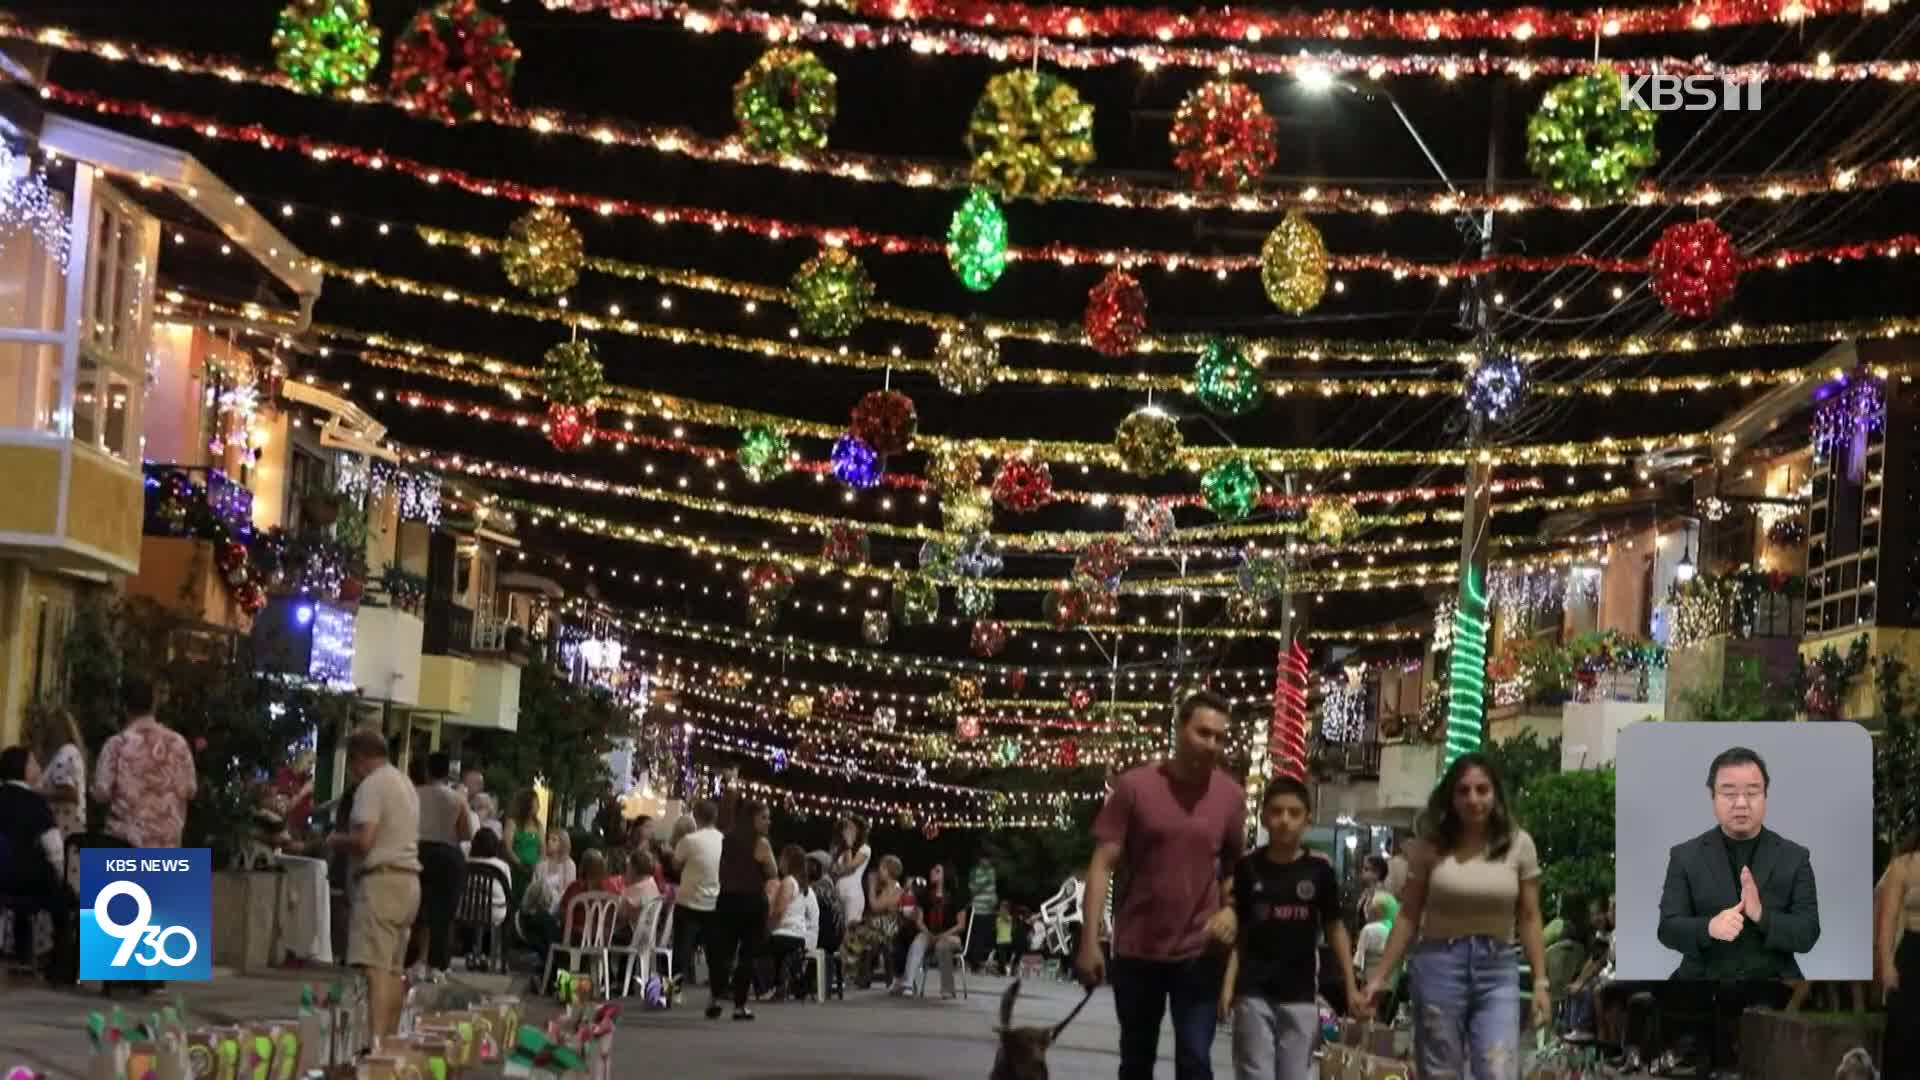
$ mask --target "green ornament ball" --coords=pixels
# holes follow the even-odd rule
[[[1203,475],[1201,483],[1202,494],[1209,509],[1224,520],[1235,521],[1243,519],[1251,513],[1257,504],[1261,489],[1260,477],[1248,460],[1242,456],[1224,461],[1210,469]]]
[[[918,626],[932,624],[938,617],[940,605],[939,589],[934,581],[922,576],[913,576],[897,583],[894,589],[893,606],[896,619],[904,626]]]
[[[1556,192],[1587,199],[1616,199],[1630,192],[1641,177],[1659,158],[1654,136],[1655,114],[1633,103],[1624,108],[1624,80],[1617,71],[1602,67],[1591,74],[1562,81],[1548,90],[1526,127],[1527,163],[1534,174]]]
[[[1242,342],[1234,339],[1211,339],[1203,346],[1194,374],[1194,395],[1205,407],[1216,414],[1234,416],[1248,412],[1258,404],[1263,392],[1261,366],[1249,357]]]
[[[541,377],[541,393],[550,403],[573,408],[593,408],[606,389],[603,367],[591,342],[583,338],[557,344],[547,351]]]
[[[863,266],[853,254],[843,248],[827,247],[803,264],[790,281],[791,302],[804,332],[825,339],[845,337],[863,322],[874,294],[874,287]]]
[[[971,291],[982,292],[992,287],[1003,274],[1007,262],[1008,228],[1005,216],[991,192],[981,188],[972,189],[953,214],[948,233],[947,253],[950,266],[963,285]]]
[[[345,91],[366,85],[380,61],[381,30],[372,23],[367,0],[296,0],[281,11],[272,41],[278,68],[299,92],[318,95]]]
[[[754,425],[743,432],[736,456],[740,469],[751,483],[764,483],[783,475],[790,465],[790,446],[787,437],[778,430],[766,425]]]
[[[780,46],[765,53],[741,77],[734,87],[734,112],[744,144],[757,152],[786,154],[822,149],[827,145],[829,129],[837,111],[837,77],[811,51]]]
[[[956,605],[962,614],[971,617],[978,617],[986,614],[992,610],[995,597],[993,587],[986,582],[974,579],[963,580],[957,587],[955,595]]]

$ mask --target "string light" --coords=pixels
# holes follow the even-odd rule
[[[1290,641],[1279,655],[1276,665],[1273,718],[1270,727],[1268,754],[1270,773],[1305,781],[1307,777],[1307,704],[1308,654],[1298,641]]]
[[[1449,672],[1449,708],[1446,732],[1445,766],[1461,756],[1477,750],[1483,739],[1484,703],[1487,646],[1486,601],[1483,569],[1470,565],[1468,574],[1462,575],[1455,609]]]

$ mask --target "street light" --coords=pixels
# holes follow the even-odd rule
[[[1431,166],[1452,193],[1458,195],[1458,190],[1409,117],[1391,93],[1383,88],[1364,88],[1340,77],[1327,65],[1315,63],[1304,66],[1297,71],[1295,78],[1301,89],[1318,96],[1325,96],[1334,89],[1341,89],[1367,100],[1383,100],[1390,106]]]

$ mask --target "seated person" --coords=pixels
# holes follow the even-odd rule
[[[626,890],[629,864],[627,851],[617,848],[612,848],[603,852],[607,867],[607,878],[602,890],[619,895]]]
[[[576,897],[589,892],[610,892],[611,880],[607,873],[607,856],[601,849],[594,849],[585,853],[579,860],[579,877],[566,890],[559,905],[559,916],[548,916],[551,926],[549,943],[559,941],[563,921],[571,914],[569,908]],[[565,927],[568,944],[577,944],[583,935],[583,927],[575,925]],[[546,946],[540,945],[542,952]]]
[[[498,834],[487,829],[472,838],[467,860],[468,866],[486,866],[497,870],[510,881],[511,875],[509,866],[500,855],[500,840]],[[492,881],[491,886],[491,897],[489,901],[489,915],[491,924],[497,927],[504,921],[508,906],[506,893],[499,881]]]
[[[637,922],[648,904],[662,897],[655,875],[656,865],[651,851],[642,849],[632,853],[628,858],[629,882],[621,891],[622,907],[615,933],[615,941],[624,944],[632,940],[638,929]]]
[[[15,942],[22,959],[36,961],[40,958],[32,956],[34,915],[44,912],[53,923],[56,950],[45,969],[51,981],[70,982],[72,976],[65,970],[69,959],[60,955],[59,944],[66,939],[65,930],[77,907],[77,899],[63,881],[65,854],[63,840],[47,798],[38,790],[40,775],[38,764],[26,746],[14,746],[0,752],[0,848],[0,892],[24,901],[14,913],[16,922]]]
[[[523,898],[523,907],[557,913],[560,898],[577,877],[577,868],[572,857],[570,836],[565,829],[555,828],[549,830],[542,857],[535,863],[527,892]]]
[[[809,950],[818,946],[819,906],[813,891],[804,884],[807,872],[805,851],[797,845],[789,844],[782,849],[779,860],[781,877],[770,885],[772,897],[768,921],[770,931],[769,951],[777,994],[784,998],[797,972],[799,962]]]

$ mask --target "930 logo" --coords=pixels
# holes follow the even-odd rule
[[[80,852],[81,980],[205,980],[211,978],[211,861],[208,849],[85,849]]]

